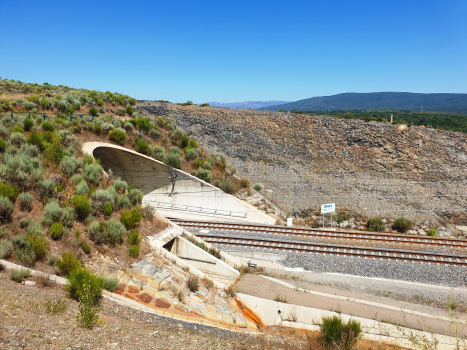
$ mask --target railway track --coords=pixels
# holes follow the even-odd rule
[[[256,225],[250,224],[224,223],[217,223],[171,219],[180,226],[185,227],[192,227],[208,229],[217,229],[248,232],[255,232],[275,234],[293,235],[309,237],[315,237],[335,239],[342,239],[379,242],[386,243],[409,244],[432,246],[436,246],[446,248],[467,248],[467,241],[433,237],[418,237],[398,235],[393,234],[349,232],[344,231],[322,230],[306,228],[295,228],[279,226]]]
[[[300,252],[353,256],[365,258],[375,258],[395,260],[402,260],[416,262],[423,262],[454,265],[467,266],[467,257],[454,256],[442,254],[402,251],[396,251],[387,249],[373,248],[367,248],[318,244],[310,243],[282,242],[277,240],[255,239],[221,236],[198,234],[197,236],[210,243],[217,245],[233,245],[269,249],[286,250]]]

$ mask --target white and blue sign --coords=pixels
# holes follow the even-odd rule
[[[335,212],[335,203],[330,203],[332,204],[327,204],[321,205],[321,214],[331,213]]]

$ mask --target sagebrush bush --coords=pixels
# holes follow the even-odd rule
[[[14,208],[13,204],[9,198],[2,196],[0,196],[0,222],[6,222],[10,220],[11,218],[11,212],[12,214]]]
[[[15,249],[15,259],[20,261],[23,264],[27,266],[32,266],[36,260],[35,252],[34,251],[30,243],[26,241],[28,243],[25,245]]]
[[[262,189],[262,185],[258,183],[257,182],[254,186],[254,188],[256,191],[260,191]]]
[[[0,137],[5,138],[9,135],[10,131],[9,129],[0,124]]]
[[[76,184],[80,183],[83,179],[82,175],[78,174],[73,175],[70,179],[70,181],[75,184]]]
[[[0,239],[7,238],[8,236],[8,232],[5,226],[0,226]]]
[[[130,229],[136,227],[141,220],[142,218],[140,207],[136,207],[131,210],[127,210],[122,213],[121,216],[120,220],[123,225],[128,229]]]
[[[103,277],[103,289],[104,289],[110,292],[114,292],[117,288],[119,283],[119,281],[117,278],[113,277]]]
[[[75,212],[73,208],[64,208],[62,212],[61,221],[61,222],[64,226],[69,227],[73,226],[75,219]]]
[[[146,155],[149,155],[150,153],[150,148],[147,142],[144,140],[140,138],[136,137],[135,140],[135,150],[139,153]]]
[[[122,208],[126,209],[130,209],[132,206],[132,204],[130,200],[124,195],[122,195],[117,198],[117,208],[122,209]]]
[[[132,204],[134,206],[138,204],[141,204],[143,198],[143,194],[141,190],[137,189],[130,189],[127,196],[130,201]]]
[[[143,207],[141,211],[142,213],[142,217],[147,220],[152,220],[154,216],[155,210],[155,208],[150,205],[147,205]]]
[[[126,131],[124,129],[120,128],[116,128],[116,129],[110,131],[109,134],[109,139],[121,145],[124,145],[127,137],[126,135]]]
[[[177,147],[173,146],[175,147],[170,147],[169,149],[169,153],[171,153],[175,154],[179,156],[181,155],[181,150]]]
[[[74,157],[70,156],[64,156],[60,163],[60,171],[64,174],[68,176],[73,175],[81,166],[82,168],[82,162],[78,159]]]
[[[135,245],[132,245],[128,247],[128,254],[130,257],[137,258],[139,256],[140,250],[139,246]]]
[[[22,192],[18,197],[20,205],[20,208],[23,212],[24,210],[31,211],[32,207],[32,202],[34,198],[34,197],[31,193],[27,192]]]
[[[358,321],[350,319],[347,323],[344,323],[340,317],[336,316],[330,317],[322,317],[322,324],[320,327],[321,335],[321,339],[325,346],[335,346],[340,349],[344,350],[348,350],[352,349],[362,332],[360,324]]]
[[[198,158],[199,156],[198,150],[196,149],[188,149],[185,153],[185,159],[191,161],[189,160],[194,160]]]
[[[89,234],[90,239],[96,243],[100,244],[105,242],[104,231],[105,227],[105,223],[102,224],[97,221],[93,221],[87,228],[87,231]]]
[[[96,163],[92,163],[94,164],[90,164],[86,165],[84,169],[85,173],[85,178],[90,182],[97,185],[99,182],[101,172],[102,174],[103,169],[101,165]]]
[[[79,297],[83,292],[84,287],[87,282],[90,289],[95,297],[94,303],[97,303],[100,299],[104,282],[103,278],[95,274],[95,273],[84,268],[77,268],[70,271],[65,289],[69,294],[72,299],[79,301]]]
[[[122,180],[119,178],[117,178],[114,183],[114,187],[118,193],[122,194],[123,193],[127,190],[128,186],[126,181]]]
[[[31,272],[31,270],[23,268],[19,269],[12,269],[12,271],[10,273],[10,279],[18,283],[20,283],[26,278],[30,276]]]
[[[81,220],[85,220],[88,215],[89,214],[91,209],[91,205],[86,197],[85,197],[81,195],[75,195],[73,198],[72,203],[74,207],[76,213]]]
[[[151,129],[149,133],[150,137],[153,139],[157,139],[161,137],[162,135],[159,131],[155,129]]]
[[[57,259],[56,264],[59,269],[61,274],[67,276],[70,272],[71,271],[82,268],[81,267],[81,263],[77,257],[70,252],[65,252],[61,254],[61,256]]]
[[[2,239],[1,241],[0,239],[0,259],[5,259],[9,257],[13,250],[13,246],[12,242],[6,239]]]
[[[199,167],[196,175],[197,177],[202,179],[209,183],[210,182],[212,178],[212,174],[211,174],[210,170],[209,170]]]
[[[30,221],[27,227],[27,231],[28,235],[38,235],[38,236],[42,235],[42,225],[40,222],[36,222],[31,220]]]
[[[53,194],[56,186],[55,182],[51,179],[45,179],[38,183],[37,188],[38,186],[38,191],[42,197],[51,197]]]
[[[397,219],[396,219],[392,226],[393,231],[394,230],[397,230],[398,232],[403,233],[407,232],[412,226],[412,221],[408,219],[402,217]]]
[[[63,209],[60,207],[59,203],[55,200],[51,200],[45,205],[44,210],[44,214],[45,222],[49,225],[50,225],[55,222],[59,222],[62,214]]]
[[[110,187],[108,190],[99,189],[94,193],[92,195],[92,205],[94,209],[99,210],[103,210],[104,205],[108,202],[112,205],[115,203],[115,199],[114,201],[115,196],[113,192],[114,191],[109,191]],[[114,189],[113,187],[110,189]]]
[[[106,240],[108,244],[113,245],[118,244],[123,242],[123,237],[126,230],[125,226],[120,222],[116,220],[112,219],[110,219],[107,223],[104,233]]]
[[[162,161],[163,161],[166,155],[166,151],[164,147],[156,145],[152,150],[152,156],[156,159]]]
[[[164,161],[165,164],[174,168],[178,168],[179,169],[181,167],[182,161],[179,154],[174,153],[170,152],[165,156],[163,161]]]
[[[12,132],[10,136],[10,142],[14,145],[18,147],[25,143],[26,141],[25,135],[19,132]]]
[[[81,195],[86,195],[88,193],[89,189],[89,188],[86,181],[82,180],[76,187],[76,194]]]
[[[371,218],[367,220],[367,227],[369,231],[378,232],[384,232],[386,228],[386,227],[381,218]]]

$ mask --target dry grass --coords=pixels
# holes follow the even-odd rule
[[[36,283],[38,285],[42,287],[45,287],[50,288],[55,286],[56,284],[55,279],[50,278],[46,273],[39,272],[34,275],[33,279]]]

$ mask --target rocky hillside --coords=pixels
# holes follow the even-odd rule
[[[238,169],[238,173],[257,183],[263,184],[265,194],[287,211],[317,211],[322,204],[335,202],[339,211],[354,211],[369,217],[375,216],[392,217],[404,216],[416,219],[431,218],[435,215],[458,222],[464,221],[467,153],[467,134],[372,121],[348,120],[326,117],[274,112],[177,105],[155,102],[140,104],[137,108],[144,109],[152,115],[168,117],[185,130],[189,136],[195,137],[209,152],[222,152]]]

